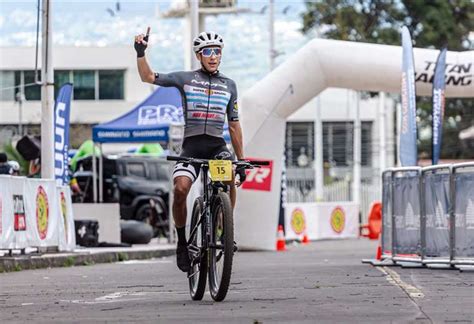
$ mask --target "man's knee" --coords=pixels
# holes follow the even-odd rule
[[[175,179],[174,188],[174,200],[177,202],[181,202],[186,200],[187,196],[192,185],[192,181],[188,178],[184,177],[179,177]]]

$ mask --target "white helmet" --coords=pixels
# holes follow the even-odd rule
[[[18,162],[16,161],[10,160],[12,161],[8,161],[9,166],[11,167],[14,172],[19,172],[20,170],[20,166]]]
[[[196,54],[198,52],[205,47],[212,46],[217,46],[221,48],[225,47],[224,46],[223,38],[218,34],[214,32],[201,32],[193,41],[193,50]]]

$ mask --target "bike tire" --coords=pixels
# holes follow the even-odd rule
[[[214,248],[209,249],[210,256],[209,259],[209,288],[211,296],[215,301],[222,301],[226,296],[230,284],[234,250],[234,237],[233,214],[231,203],[229,196],[223,192],[219,192],[214,198],[211,213],[212,217],[211,236],[211,243],[222,245],[222,250]],[[217,222],[222,219],[222,232],[218,233],[219,228]],[[219,271],[217,264],[218,261],[222,262],[222,269]]]
[[[202,300],[203,296],[205,292],[207,275],[208,261],[208,256],[206,250],[202,250],[202,256],[200,262],[199,262],[190,268],[192,269],[188,272],[188,276],[194,273],[194,275],[188,278],[189,282],[190,295],[193,300]],[[195,201],[193,206],[191,222],[191,231],[199,220],[199,218],[202,213],[204,206],[204,202],[202,197],[198,197]],[[204,223],[201,223],[194,238],[193,243],[201,247],[203,246],[204,238],[205,234]],[[199,239],[202,243],[198,244],[197,243]]]

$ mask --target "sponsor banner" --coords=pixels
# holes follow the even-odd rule
[[[359,226],[358,219],[358,215],[359,209],[357,204],[350,202],[330,202],[326,203],[287,203],[285,215],[285,227],[286,231],[285,236],[286,239],[302,239],[305,231],[310,240],[326,239],[349,238],[358,237],[358,230]]]
[[[58,204],[59,218],[58,226],[59,250],[62,251],[73,251],[76,245],[75,234],[75,230],[71,195],[69,186],[57,186],[57,197],[56,201],[59,205]]]
[[[58,246],[59,238],[59,214],[55,181],[52,180],[28,179],[25,185],[25,190],[27,222],[26,221],[28,242],[29,246],[35,247]]]
[[[71,97],[73,86],[69,83],[63,85],[60,89],[55,103],[54,124],[54,156],[55,178],[58,185],[69,184],[68,154],[69,144],[69,132],[71,101]]]
[[[440,157],[442,138],[442,131],[445,108],[445,80],[446,58],[447,47],[446,47],[441,50],[436,63],[433,85],[432,100],[433,100],[432,111],[432,163],[433,165],[437,164]]]
[[[13,205],[10,176],[0,176],[0,249],[9,249],[13,248],[14,240],[14,223],[13,225],[14,217],[13,212],[14,210]]]
[[[402,40],[403,54],[402,69],[401,92],[402,109],[401,114],[400,141],[400,160],[402,166],[413,166],[417,165],[417,136],[416,113],[415,71],[414,64],[412,43],[410,34],[408,29],[405,25],[402,29]]]
[[[254,168],[252,169],[246,170],[246,181],[242,185],[242,189],[249,190],[267,191],[271,191],[272,185],[271,180],[272,182],[272,177],[273,161],[269,161],[269,166],[262,166],[258,168]],[[246,158],[247,160],[252,161],[266,161],[268,160],[251,158]]]
[[[12,198],[13,211],[14,219],[14,242],[12,248],[17,249],[21,249],[31,246],[28,244],[27,233],[28,229],[29,231],[28,222],[29,215],[26,209],[25,182],[29,181],[24,177],[11,177],[10,179]]]

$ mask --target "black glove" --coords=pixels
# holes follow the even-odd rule
[[[239,164],[236,168],[236,175],[239,175],[239,180],[241,185],[245,180],[246,178],[245,166],[241,166]],[[244,161],[243,159],[242,161]]]
[[[147,44],[144,44],[143,42],[137,43],[139,42],[135,42],[134,45],[134,47],[137,53],[137,57],[139,58],[144,56],[145,55],[145,51],[147,47]],[[142,39],[147,43],[148,43],[148,35],[147,35]]]

